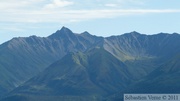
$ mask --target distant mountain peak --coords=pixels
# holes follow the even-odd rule
[[[58,30],[53,34],[48,37],[51,38],[57,38],[65,36],[71,36],[75,34],[68,28],[63,26],[60,30]]]
[[[140,33],[138,32],[134,31],[129,33],[132,35],[140,35]]]
[[[133,33],[140,34],[140,33],[136,31],[132,31],[131,33]]]
[[[69,33],[73,34],[73,32],[68,28],[63,26],[60,30],[56,31],[57,34],[71,34]]]
[[[90,36],[92,35],[88,32],[86,31],[82,33],[80,34],[82,35]]]
[[[124,34],[124,35],[129,37],[130,36],[137,37],[141,35],[143,35],[138,32],[134,31],[133,32],[127,33]]]
[[[72,32],[70,29],[64,26],[63,26],[60,31],[71,31]]]
[[[90,33],[86,31],[81,34],[88,34],[89,36]]]

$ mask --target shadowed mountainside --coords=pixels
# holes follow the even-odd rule
[[[5,43],[0,46],[0,80],[1,78],[0,85],[0,95],[9,91],[13,89],[23,83],[43,70],[51,64],[61,58],[69,52],[84,51],[90,47],[91,47],[97,42],[101,40],[102,38],[97,37],[88,35],[87,32],[79,35],[77,35],[73,33],[67,28],[63,27],[63,28],[50,36],[45,38],[37,37],[37,36],[13,38],[13,39]]]
[[[94,49],[84,53],[79,52],[77,53],[72,53],[67,55],[60,60],[49,66],[46,70],[16,89],[12,92],[12,97],[9,97],[5,100],[11,101],[10,99],[14,96],[19,97],[16,95],[20,95],[19,98],[22,98],[30,95],[32,97],[27,99],[39,98],[44,99],[40,97],[46,96],[63,97],[61,96],[67,95],[71,97],[76,96],[77,96],[77,100],[79,98],[84,98],[88,97],[95,100],[114,93],[125,88],[126,87],[133,81],[131,76],[126,69],[126,65],[115,57],[105,50],[100,48],[96,48]]]

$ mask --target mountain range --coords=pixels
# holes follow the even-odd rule
[[[0,45],[0,101],[60,101],[71,101],[69,100],[78,101],[122,101],[124,93],[180,93],[180,75],[180,35],[176,33],[171,34],[165,33],[150,35],[141,34],[136,31],[116,36],[104,37],[92,35],[86,31],[80,34],[74,33],[69,29],[65,27],[64,27],[47,37],[39,37],[35,36],[14,38]]]

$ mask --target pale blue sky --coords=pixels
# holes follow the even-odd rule
[[[55,32],[63,26],[70,28],[74,33],[80,33],[86,31],[94,35],[101,36],[120,35],[124,33],[135,31],[145,34],[156,34],[161,32],[172,33],[176,32],[180,34],[180,0],[0,0],[0,43],[2,43],[13,38],[13,37],[17,37],[21,36],[23,37],[27,37],[31,35],[35,35],[45,37]]]

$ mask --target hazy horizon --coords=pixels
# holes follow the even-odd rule
[[[15,37],[27,37],[33,35],[44,37],[50,35],[58,30],[63,26],[65,26],[71,30],[76,33],[81,33],[87,31],[93,35],[102,36],[106,37],[112,35],[119,35],[130,32],[135,31],[144,34],[155,34],[163,32],[166,33],[180,33],[180,28],[179,30],[180,22],[179,18],[180,16],[180,6],[179,8],[180,1],[174,0],[165,0],[167,1],[159,0],[109,0],[111,1],[96,0],[92,1],[88,0],[83,1],[75,0],[25,0],[27,1],[21,0],[8,0],[4,1],[0,1],[0,11],[1,15],[0,20],[0,31],[1,29],[0,35],[1,39],[0,40],[0,44]]]

